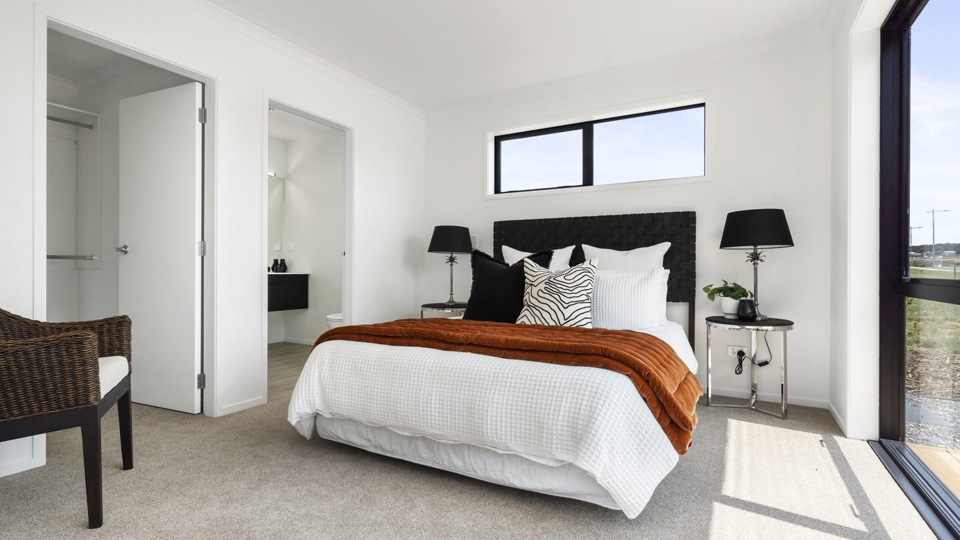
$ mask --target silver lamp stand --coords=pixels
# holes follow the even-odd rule
[[[751,262],[753,265],[754,279],[754,286],[753,290],[754,300],[758,320],[763,320],[768,318],[767,316],[762,314],[760,310],[760,306],[758,290],[758,267],[759,263],[764,262],[763,253],[759,251],[756,245],[751,252],[747,252],[747,262]]]
[[[454,266],[457,262],[457,258],[452,252],[446,257],[446,261],[450,266],[450,287],[449,298],[446,302],[447,305],[454,305],[458,303],[454,298],[454,283],[453,278],[454,274],[453,270]]]

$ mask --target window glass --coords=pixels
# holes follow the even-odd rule
[[[580,186],[583,182],[582,129],[521,138],[500,141],[500,165],[501,169],[500,184],[501,192],[519,191],[568,186]]]
[[[594,127],[594,185],[601,185],[663,179],[704,176],[704,107],[683,110],[598,123]]]
[[[910,151],[910,276],[924,278],[958,279],[960,240],[960,59],[960,34],[956,31],[960,20],[960,1],[933,0],[928,3],[912,26],[910,50],[911,60],[910,112],[911,116]]]
[[[495,137],[495,193],[500,193],[581,186],[617,184],[655,180],[705,176],[705,104],[691,106],[568,125]]]

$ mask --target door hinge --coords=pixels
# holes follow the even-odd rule
[[[207,109],[205,108],[199,108],[198,111],[198,119],[201,124],[205,124],[207,121]]]
[[[206,241],[202,240],[198,242],[198,256],[202,257],[206,256]]]
[[[197,375],[197,388],[203,390],[201,389],[205,389],[206,385],[205,374],[202,373]]]

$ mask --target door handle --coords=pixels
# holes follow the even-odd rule
[[[123,255],[127,255],[129,252],[129,248],[127,244],[123,245],[118,247],[115,247],[113,251],[121,253]]]

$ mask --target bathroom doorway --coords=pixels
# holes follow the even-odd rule
[[[267,170],[264,178],[266,197],[265,255],[263,262],[266,280],[267,359],[268,400],[292,389],[314,342],[326,330],[343,324],[346,301],[347,208],[348,132],[345,128],[271,100],[268,104]]]

